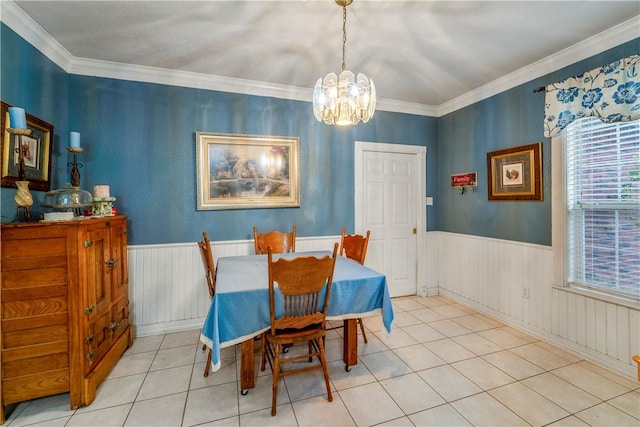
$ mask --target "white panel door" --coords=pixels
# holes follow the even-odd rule
[[[416,250],[417,246],[416,193],[417,156],[413,154],[373,151],[363,151],[361,185],[362,193],[362,229],[357,232],[372,231],[366,257],[366,265],[386,275],[390,292],[392,297],[416,294],[417,287],[416,276]]]

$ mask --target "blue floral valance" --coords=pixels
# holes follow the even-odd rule
[[[612,122],[629,121],[640,118],[640,55],[633,55],[628,57],[546,87],[545,108],[545,137],[551,137],[559,135],[565,127],[577,119],[589,116],[595,116],[608,123]]]

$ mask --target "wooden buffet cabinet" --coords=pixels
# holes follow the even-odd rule
[[[0,388],[0,423],[5,422],[5,405],[69,391],[71,408],[88,405],[94,400],[97,387],[115,365],[122,354],[133,343],[133,334],[129,319],[128,273],[127,264],[127,221],[125,215],[58,222],[3,224],[1,229],[0,346],[1,383]]]

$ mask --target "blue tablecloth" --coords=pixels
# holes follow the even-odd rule
[[[212,370],[217,370],[220,366],[220,349],[239,343],[258,335],[270,327],[270,313],[268,291],[268,268],[266,254],[218,258],[217,264],[217,280],[216,291],[202,329],[201,341],[212,349]],[[384,326],[389,333],[394,316],[385,276],[349,259],[339,256],[336,261],[327,317],[328,320],[336,320],[363,317],[381,313]],[[330,256],[331,252],[303,252],[284,254],[275,254],[274,259],[281,257],[292,258],[298,256]]]

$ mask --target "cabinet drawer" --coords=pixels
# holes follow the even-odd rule
[[[11,289],[23,289],[33,287],[39,287],[49,285],[66,285],[68,281],[67,274],[67,270],[65,266],[55,266],[48,268],[43,268],[41,265],[40,268],[34,269],[19,270],[3,271],[2,276],[3,281],[2,286],[3,291]]]
[[[44,257],[40,256],[32,256],[24,258],[2,258],[2,271],[3,275],[8,272],[20,271],[24,270],[60,267],[67,268],[67,258],[66,254],[61,254],[57,255],[53,255]],[[3,250],[5,250],[5,246],[3,244]]]
[[[11,260],[21,258],[42,257],[47,257],[59,255],[63,255],[67,253],[67,243],[66,238],[41,239],[40,238],[8,240],[9,236],[3,235],[6,233],[3,229],[2,255],[3,259]]]
[[[17,402],[55,394],[63,393],[69,390],[69,369],[61,369],[52,371],[8,379],[2,379],[2,404]]]
[[[46,314],[59,313],[68,311],[68,302],[67,297],[54,297],[56,298],[37,299],[21,301],[5,302],[2,303],[2,319],[21,318],[19,317],[36,316]]]
[[[2,378],[6,379],[56,370],[58,370],[69,367],[69,359],[67,351],[62,353],[59,353],[22,359],[12,361],[3,363],[3,367]]]
[[[64,325],[56,325],[9,332],[2,332],[2,348],[5,349],[30,346],[30,345],[46,343],[59,341],[68,340],[68,328],[67,324]]]

